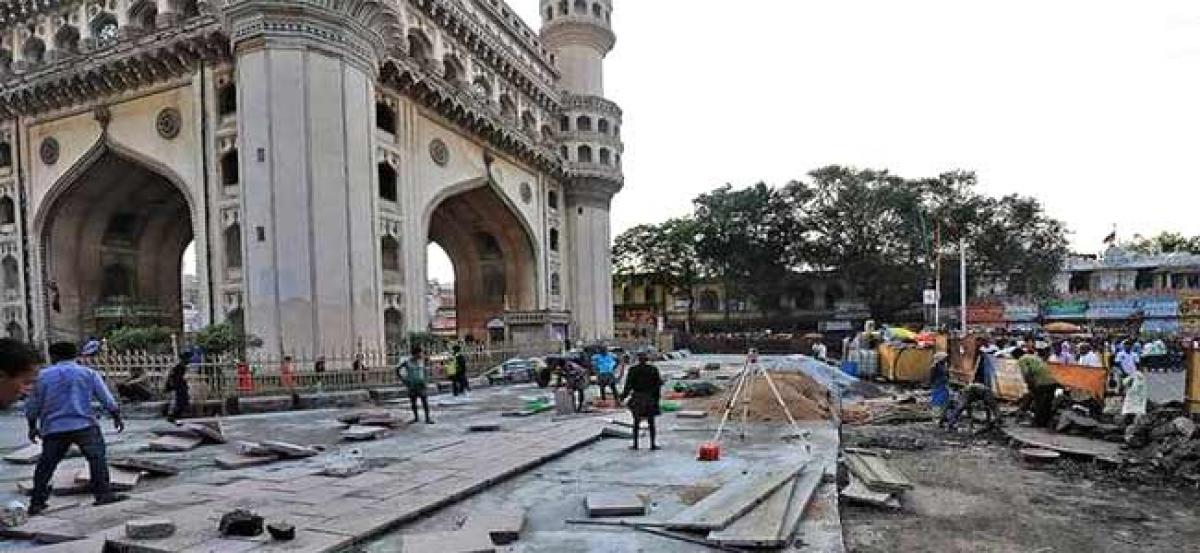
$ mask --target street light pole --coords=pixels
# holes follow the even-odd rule
[[[961,330],[964,337],[967,333],[967,270],[966,261],[967,243],[964,237],[960,244],[960,288],[961,310],[960,314],[961,322]]]

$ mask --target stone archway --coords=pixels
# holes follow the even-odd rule
[[[194,237],[189,199],[175,182],[145,164],[101,144],[51,192],[35,220],[35,228],[41,238],[44,280],[57,288],[59,302],[45,314],[50,339],[78,339],[124,325],[158,325],[182,330],[181,273],[184,252]]]
[[[484,341],[488,335],[488,321],[502,316],[507,311],[529,311],[537,308],[537,258],[532,237],[520,217],[490,185],[483,185],[451,195],[437,204],[429,219],[429,241],[436,243],[445,251],[453,264],[455,275],[455,299],[458,335]]]

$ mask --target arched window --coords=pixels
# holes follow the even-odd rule
[[[559,13],[564,16],[569,15],[569,9],[568,0],[560,0],[558,4],[559,8]]]
[[[222,184],[226,186],[235,186],[240,182],[239,169],[239,158],[237,148],[234,148],[223,154],[220,160],[220,167]]]
[[[561,295],[561,279],[559,273],[552,273],[550,280],[550,293],[556,296]]]
[[[224,234],[224,241],[226,261],[226,267],[230,269],[242,268],[242,239],[241,235],[240,224],[234,223],[225,229]]]
[[[533,134],[535,131],[537,123],[536,119],[530,110],[523,111],[521,118],[522,120],[522,129],[529,133]]]
[[[548,207],[551,209],[558,209],[558,195],[557,191],[552,190],[548,192],[547,201]]]
[[[0,168],[7,168],[12,166],[12,155],[10,142],[2,142],[0,145]]]
[[[570,132],[570,118],[564,115],[560,117],[560,132]]]
[[[620,125],[614,125],[613,128],[613,132],[614,136],[620,137],[621,132],[621,128]]]
[[[5,328],[7,337],[21,341],[25,340],[24,332],[20,324],[15,321],[11,321]]]
[[[225,321],[235,329],[236,333],[240,335],[244,332],[244,313],[243,308],[239,307],[229,311],[226,315]]]
[[[143,30],[151,30],[156,27],[157,11],[157,7],[154,1],[148,0],[135,3],[129,10],[130,19],[135,22],[136,26]]]
[[[604,118],[600,118],[597,123],[597,131],[603,134],[608,134],[609,130],[609,124],[608,120]]]
[[[93,37],[101,44],[105,44],[114,41],[118,38],[118,22],[116,17],[112,14],[108,12],[102,12],[93,19],[91,24]]]
[[[199,15],[199,6],[197,0],[185,0],[179,3],[178,13],[185,18],[195,17]]]
[[[615,154],[615,166],[620,167],[621,165],[621,155],[619,154]]]
[[[633,304],[633,290],[632,286],[625,285],[622,289],[622,304]]]
[[[606,148],[601,148],[599,151],[599,160],[600,164],[605,165],[611,165],[611,155],[610,151]]]
[[[11,197],[5,196],[0,199],[0,225],[12,225],[16,223],[15,210],[15,204]]]
[[[578,149],[578,162],[583,163],[592,163],[593,161],[592,150],[590,146],[585,145],[581,145]]]
[[[564,145],[560,147],[560,157],[564,160],[569,160],[569,150],[567,146]]]
[[[409,54],[411,58],[423,64],[429,61],[433,49],[432,44],[424,34],[419,31],[414,31],[409,34]]]
[[[714,312],[719,310],[719,304],[720,302],[718,294],[712,290],[704,290],[699,297],[699,302],[698,310],[705,312]]]
[[[588,10],[587,3],[583,0],[575,0],[574,5],[574,11],[578,14],[587,15]]]
[[[554,137],[554,133],[552,129],[549,125],[543,125],[541,129],[542,140],[545,142],[549,142],[553,141]]]
[[[384,162],[378,164],[379,195],[382,200],[393,202],[398,201],[397,174],[394,168],[388,163]]]
[[[795,292],[794,302],[797,309],[804,310],[811,310],[815,308],[815,301],[816,297],[813,289],[807,286],[805,286]]]
[[[500,112],[503,117],[511,119],[516,117],[516,104],[510,95],[506,94],[502,94],[500,98]]]
[[[61,52],[72,54],[78,53],[80,36],[79,31],[74,27],[69,25],[65,25],[56,32],[54,40],[56,49]]]
[[[102,298],[106,300],[114,300],[132,298],[132,276],[129,270],[118,262],[105,267],[103,274],[102,293]],[[6,285],[6,290],[8,287],[8,281],[7,277],[8,271],[6,259],[5,263]]]
[[[3,267],[3,282],[4,290],[9,291],[15,291],[19,289],[20,285],[20,271],[18,261],[10,255],[5,257],[2,263]]]
[[[25,60],[32,64],[39,64],[44,63],[45,45],[41,39],[36,37],[29,37],[26,41],[23,47],[23,52]]]
[[[548,7],[546,10],[546,20],[549,21],[553,20],[554,15],[554,11],[553,7]]]
[[[385,320],[385,340],[389,350],[395,350],[400,346],[404,338],[403,317],[399,309],[393,308],[389,308],[384,312]]]
[[[462,65],[458,60],[456,56],[447,54],[444,59],[443,78],[448,82],[458,84],[464,81],[466,75]]]
[[[597,3],[592,5],[592,14],[595,18],[599,19],[603,19],[603,10],[601,6]]]
[[[549,234],[549,246],[551,250],[556,252],[559,251],[559,231],[556,229],[550,229]]]
[[[384,271],[391,272],[400,272],[400,244],[395,238],[389,235],[385,235],[381,240],[382,267]]]
[[[499,243],[493,235],[485,232],[477,233],[478,246],[481,260],[491,260],[502,259],[503,253]]]
[[[218,113],[223,117],[235,114],[237,110],[237,91],[236,86],[232,81],[222,86],[218,89]]]
[[[588,132],[592,131],[592,119],[587,116],[579,116],[576,121],[576,130],[583,132]]]
[[[376,125],[377,129],[393,134],[397,132],[397,125],[395,111],[386,103],[381,101],[376,103]]]

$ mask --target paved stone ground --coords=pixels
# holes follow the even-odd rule
[[[514,551],[692,551],[697,547],[627,530],[566,526],[563,519],[583,514],[583,498],[589,490],[627,489],[650,498],[652,515],[670,515],[740,473],[745,467],[773,461],[785,452],[775,429],[765,428],[745,445],[728,444],[721,463],[701,463],[694,461],[695,446],[712,433],[685,428],[715,424],[711,421],[676,422],[672,414],[661,419],[664,432],[665,451],[629,453],[626,440],[605,440],[586,446],[598,432],[602,417],[557,419],[548,413],[526,418],[500,418],[500,412],[520,409],[529,398],[550,394],[531,385],[480,389],[464,400],[442,395],[431,399],[436,425],[409,425],[378,441],[341,445],[336,417],[347,410],[304,411],[222,418],[229,446],[205,446],[188,453],[138,453],[158,421],[133,420],[125,435],[110,435],[110,456],[141,455],[183,468],[179,476],[142,480],[129,502],[102,508],[90,507],[90,497],[54,498],[57,502],[81,501],[85,504],[34,522],[33,528],[65,534],[122,536],[125,519],[166,515],[181,526],[175,537],[142,550],[156,551],[267,551],[279,548],[259,541],[215,541],[218,514],[237,506],[251,507],[271,520],[284,519],[298,527],[300,538],[283,549],[291,551],[332,551],[400,522],[400,529],[363,548],[368,551],[396,551],[406,533],[456,529],[473,513],[488,512],[502,505],[528,508],[530,518],[520,541],[509,548]],[[214,458],[236,450],[236,440],[274,440],[331,446],[328,453],[307,460],[282,462],[264,467],[229,471],[216,469]],[[810,523],[809,534],[834,543],[824,550],[842,551],[835,495],[827,493]],[[376,467],[368,473],[344,480],[312,476],[330,460],[354,449]],[[0,415],[0,453],[25,446],[24,420],[12,413]],[[17,498],[16,482],[31,478],[32,467],[0,463],[0,501]],[[836,452],[837,433],[826,425],[813,426],[818,452]],[[469,433],[467,426],[499,422],[501,432]],[[587,447],[544,465],[545,458],[576,444]],[[0,551],[29,548],[29,542],[0,541]],[[408,419],[407,403],[389,406]],[[663,363],[664,373],[678,369],[680,364]],[[70,550],[83,551],[92,544],[76,543]],[[492,486],[511,473],[517,476]]]

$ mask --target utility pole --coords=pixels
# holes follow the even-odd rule
[[[966,262],[967,242],[965,237],[961,240],[960,247],[960,287],[961,309],[960,315],[961,319],[961,329],[963,337],[967,335],[967,267]]]
[[[940,221],[936,223],[935,230],[935,291],[936,299],[934,307],[934,329],[940,329],[940,312],[941,290],[941,278],[940,271],[942,259],[940,228]]]

